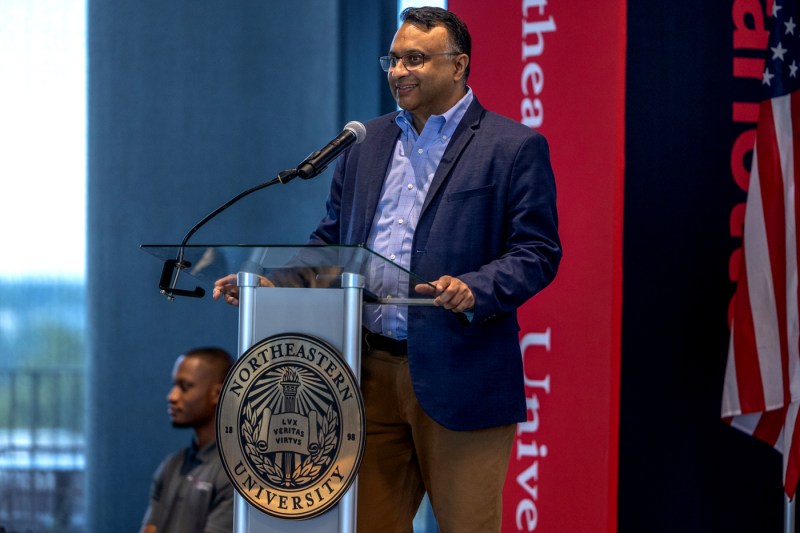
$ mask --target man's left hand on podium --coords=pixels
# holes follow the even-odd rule
[[[212,296],[215,301],[222,298],[224,302],[230,305],[239,307],[239,289],[237,281],[237,274],[230,274],[215,281]],[[274,287],[274,285],[270,280],[263,276],[259,276],[259,287]]]

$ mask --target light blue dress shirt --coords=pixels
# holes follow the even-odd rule
[[[414,234],[428,189],[449,142],[454,132],[473,100],[473,92],[468,88],[465,96],[443,115],[431,115],[420,134],[414,129],[412,115],[406,111],[399,113],[395,120],[402,131],[395,147],[367,242],[369,248],[389,259],[406,270],[410,269]],[[400,340],[407,338],[407,305],[366,305],[363,314],[363,323],[371,331]],[[371,287],[380,292],[379,297],[398,296],[407,297],[408,276],[395,269],[377,265],[371,274],[371,279],[378,282]]]

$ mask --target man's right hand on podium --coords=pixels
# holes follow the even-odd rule
[[[237,281],[237,274],[229,274],[215,282],[212,295],[214,301],[218,300],[222,297],[226,304],[239,307],[239,289]],[[259,276],[259,287],[274,287],[274,285],[270,280],[263,276]]]

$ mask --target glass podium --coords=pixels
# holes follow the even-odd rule
[[[218,408],[217,437],[224,466],[237,491],[234,508],[234,532],[239,533],[352,533],[356,530],[357,486],[356,476],[366,434],[363,416],[341,417],[341,428],[349,423],[357,429],[341,430],[341,451],[330,452],[343,465],[352,465],[354,472],[351,480],[334,499],[335,505],[314,514],[312,509],[320,488],[286,492],[285,511],[291,511],[293,501],[300,518],[282,515],[282,507],[269,507],[266,501],[281,502],[280,497],[260,499],[264,494],[272,494],[265,479],[278,467],[270,463],[272,470],[262,469],[267,456],[256,452],[253,428],[261,418],[229,399],[228,389],[240,396],[243,379],[262,367],[253,351],[262,355],[277,350],[270,339],[298,339],[315,343],[320,353],[327,346],[339,351],[355,380],[354,388],[363,411],[359,387],[363,308],[372,305],[433,305],[433,299],[414,292],[414,286],[427,281],[363,246],[213,245],[142,245],[142,250],[165,262],[158,288],[170,299],[178,296],[203,297],[207,291],[197,281],[210,290],[216,280],[235,273],[239,290],[239,360],[226,381]],[[238,458],[231,465],[226,449],[249,450],[264,474],[258,479],[258,471],[244,477],[244,462]],[[290,455],[307,470],[312,469],[311,458],[320,456],[318,447],[310,446]],[[292,401],[292,419],[307,424],[325,409],[295,408]],[[315,368],[302,361],[289,373],[298,375],[309,374]],[[344,391],[343,378],[338,374],[328,396],[336,396],[336,387]],[[273,376],[273,396],[282,395]],[[263,287],[262,277],[268,279],[272,287]],[[326,376],[320,375],[308,381],[320,382]],[[313,422],[314,435],[318,427],[328,427]],[[238,387],[228,385],[232,378]],[[287,472],[287,486],[292,483]],[[239,367],[248,360],[250,366]]]

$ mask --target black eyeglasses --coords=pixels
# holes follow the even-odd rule
[[[388,72],[396,67],[401,60],[407,71],[416,70],[422,68],[425,63],[425,59],[434,56],[451,55],[458,55],[458,52],[451,52],[428,54],[416,52],[398,57],[393,55],[387,56],[383,56],[379,58],[382,69],[386,72]]]

